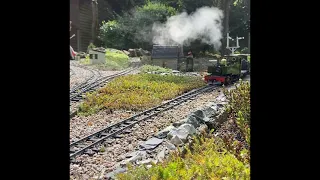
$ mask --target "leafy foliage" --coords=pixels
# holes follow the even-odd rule
[[[160,104],[164,100],[171,99],[179,95],[191,90],[205,85],[202,79],[198,77],[190,77],[169,75],[165,76],[153,74],[140,74],[138,75],[131,75],[120,77],[111,82],[97,92],[92,93],[88,94],[84,102],[80,107],[80,114],[86,115],[94,113],[101,109],[105,109],[112,110],[116,109],[137,110],[141,110],[155,106]]]
[[[235,117],[236,118],[236,122],[240,130],[244,136],[246,141],[249,146],[250,144],[250,115],[251,111],[250,104],[250,86],[249,82],[246,82],[240,81],[240,84],[233,90],[227,91],[229,90],[224,90],[225,95],[229,102],[229,104],[228,109],[231,114],[231,117]]]
[[[241,54],[245,54],[249,53],[249,49],[247,47],[243,47],[245,48],[241,49]]]
[[[145,5],[137,7],[132,13],[128,12],[123,14],[122,16],[118,16],[116,20],[105,22],[101,25],[99,39],[103,41],[105,46],[121,49],[137,48],[141,47],[147,49],[152,45],[148,43],[152,41],[152,35],[151,35],[153,23],[158,21],[161,22],[165,22],[167,18],[171,16],[176,14],[176,9],[172,7],[166,5],[159,2],[152,2],[148,1]]]
[[[116,20],[112,20],[112,21],[105,22],[105,21],[102,22],[102,26],[100,28],[100,34],[98,37],[104,44],[105,47],[109,47],[118,48],[118,49],[122,46],[121,41],[122,37],[123,39],[121,28],[119,24]]]
[[[250,169],[249,164],[246,164],[238,160],[234,155],[230,153],[226,150],[221,142],[212,137],[206,138],[202,137],[198,139],[194,139],[194,143],[187,150],[185,154],[179,153],[172,153],[170,158],[162,164],[158,164],[148,169],[144,166],[136,168],[132,168],[130,165],[127,173],[118,174],[116,178],[120,180],[147,179],[156,180],[161,179],[165,180],[182,179],[216,179],[214,180],[223,179],[250,179]]]
[[[113,49],[108,48],[107,50],[106,48],[106,63],[104,64],[94,65],[98,67],[96,68],[107,70],[120,70],[128,67],[130,63],[129,62],[129,57],[123,52],[119,50]],[[89,56],[88,54],[85,59],[81,59],[80,62],[82,64],[86,65],[90,65],[90,61]]]
[[[96,47],[93,43],[90,43],[87,49],[87,53],[89,53],[89,49],[90,50]]]
[[[114,49],[107,49],[106,52],[106,61],[107,63],[111,62],[114,63],[123,68],[127,68],[129,65],[129,59],[128,54],[127,56],[124,52]]]
[[[156,72],[156,74],[165,73],[172,73],[172,70],[167,68],[165,68],[158,66],[149,65],[145,65],[141,67],[141,72],[143,73],[152,72]]]
[[[165,179],[163,180],[170,179],[218,179],[250,179],[250,147],[245,147],[241,141],[235,140],[233,136],[229,134],[235,133],[239,130],[245,134],[246,142],[250,145],[250,84],[241,81],[239,86],[235,89],[230,91],[224,90],[224,92],[230,104],[228,108],[231,119],[235,120],[235,126],[227,127],[224,136],[215,136],[212,134],[200,137],[194,137],[192,142],[186,150],[187,151],[179,151],[172,153],[168,159],[163,163],[155,164],[149,169],[144,166],[135,167],[135,168],[129,165],[129,169],[127,173],[122,173],[117,175],[118,180],[145,179]],[[229,126],[229,121],[224,124]]]

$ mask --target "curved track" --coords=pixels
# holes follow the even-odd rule
[[[111,80],[117,77],[122,76],[128,74],[133,71],[138,69],[139,68],[139,64],[136,64],[132,67],[131,67],[112,75],[101,77],[100,72],[99,74],[100,76],[96,78],[91,78],[86,81],[87,82],[82,83],[74,88],[70,90],[70,102],[77,102],[83,99],[83,95],[88,92],[92,92],[99,88],[103,87],[106,84]],[[77,113],[77,111],[75,111],[70,113],[70,118],[74,117]]]
[[[87,92],[91,92],[95,90],[100,87],[102,87],[109,81],[115,78],[120,76],[125,75],[139,68],[137,67],[132,67],[134,68],[129,68],[118,73],[112,75],[99,78],[98,78],[94,81],[90,83],[87,83],[83,85],[76,89],[71,90],[70,93],[70,100],[73,101],[79,101],[81,98],[82,100],[82,94],[86,93]]]
[[[100,71],[92,69],[90,69],[84,66],[77,65],[74,65],[70,66],[70,67],[71,71],[72,69],[71,67],[73,66],[75,67],[84,69],[90,71],[91,75],[89,78],[88,78],[83,82],[75,86],[70,89],[70,93],[71,93],[79,89],[89,83],[100,77],[101,77]]]
[[[213,86],[207,86],[197,89],[191,91],[173,99],[165,103],[135,115],[105,128],[101,130],[84,137],[77,141],[70,144],[70,158],[72,159],[79,155],[84,153],[89,155],[93,155],[94,153],[99,151],[99,145],[108,139],[111,141],[115,140],[115,138],[121,138],[120,134],[131,133],[130,128],[139,122],[152,120],[150,118],[160,113],[168,110],[188,100],[192,100],[196,96],[204,92],[211,91],[219,87],[215,85]]]

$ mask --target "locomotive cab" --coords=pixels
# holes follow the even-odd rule
[[[241,59],[236,56],[230,55],[232,56],[225,56],[218,60],[217,64],[213,64],[210,66],[208,66],[208,71],[206,71],[210,74],[207,76],[205,76],[205,81],[209,83],[214,82],[219,82],[223,84],[229,84],[233,82],[234,81],[238,80],[241,74]]]

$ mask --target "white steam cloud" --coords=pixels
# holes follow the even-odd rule
[[[189,15],[185,12],[171,17],[163,24],[159,23],[154,23],[152,28],[153,38],[153,43],[160,45],[189,45],[192,41],[196,40],[200,40],[204,43],[211,45],[213,45],[216,50],[220,49],[221,44],[220,40],[222,39],[222,24],[223,12],[219,9],[215,7],[206,7],[208,6],[197,9],[194,13]]]

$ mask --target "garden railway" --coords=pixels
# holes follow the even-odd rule
[[[165,179],[169,176],[174,179],[250,179],[250,55],[248,37],[250,30],[249,1],[190,1],[168,2],[163,0],[155,1],[126,1],[126,5],[122,5],[120,1],[82,0],[72,0],[70,7],[70,47],[71,51],[70,70],[70,128],[69,145],[70,179],[79,180],[108,179]],[[127,163],[132,164],[132,169],[128,168]],[[104,50],[97,54],[96,49]],[[182,162],[184,166],[175,166]],[[236,41],[232,42],[231,35]],[[197,138],[203,139],[198,143]],[[173,156],[167,158],[171,152]]]
[[[88,153],[93,151],[87,151],[88,149],[98,145],[108,138],[113,138],[114,140],[118,134],[125,133],[130,133],[130,131],[123,131],[129,128],[142,121],[144,121],[162,112],[170,109],[190,99],[194,98],[201,93],[212,90],[216,89],[216,86],[206,86],[206,87],[194,90],[187,93],[181,96],[175,98],[163,104],[145,111],[123,120],[117,123],[107,127],[97,132],[83,138],[77,141],[70,144],[70,152],[71,152],[70,156],[71,158],[81,153]],[[95,147],[94,151],[99,151],[99,149]]]

